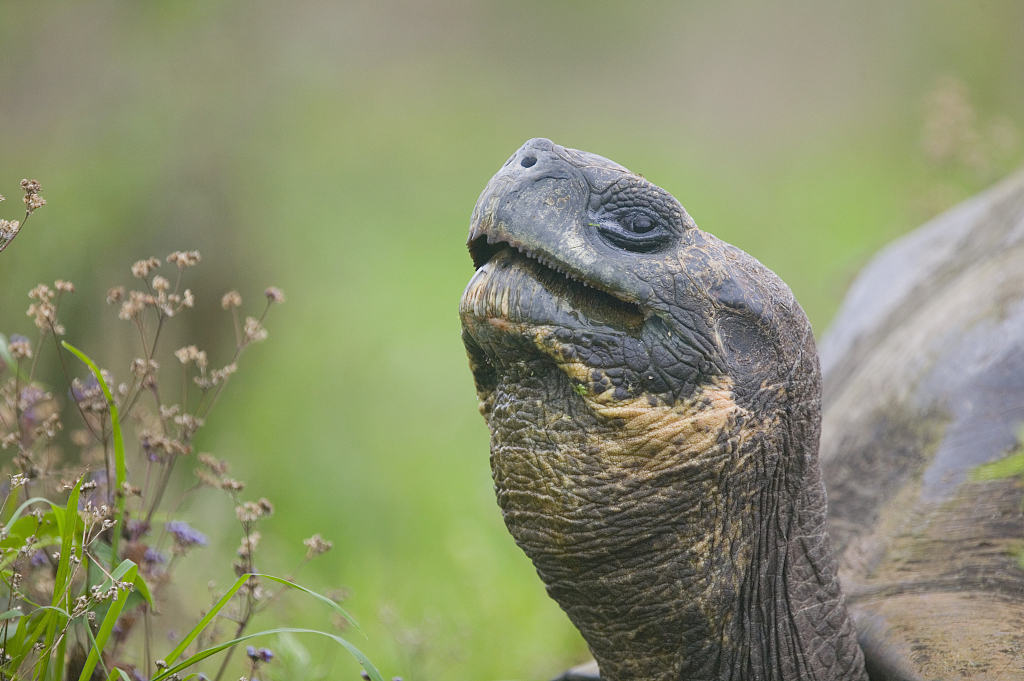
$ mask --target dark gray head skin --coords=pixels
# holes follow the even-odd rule
[[[825,497],[817,460],[820,413],[820,370],[809,323],[787,286],[754,258],[700,230],[671,194],[604,158],[535,139],[526,143],[488,183],[473,213],[469,247],[477,269],[460,302],[463,331],[483,415],[491,432],[491,464],[499,506],[512,536],[532,560],[548,590],[585,637],[607,681],[671,679],[865,679],[864,664],[846,608],[825,529]]]

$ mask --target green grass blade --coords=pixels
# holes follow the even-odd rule
[[[128,676],[126,672],[119,668],[115,667],[114,671],[118,673],[121,681],[132,681],[132,679]],[[107,681],[117,681],[112,674]],[[192,678],[191,676],[187,678]]]
[[[62,341],[61,345],[74,354],[90,368],[102,389],[107,400],[111,416],[115,455],[115,468],[116,482],[115,495],[117,511],[116,525],[111,536],[112,555],[111,568],[118,559],[118,546],[122,530],[125,500],[124,486],[126,479],[126,469],[123,440],[119,420],[118,411],[110,390],[102,376],[101,372],[98,367],[89,357],[66,341]]]
[[[69,590],[72,575],[70,558],[73,550],[75,530],[78,522],[78,502],[83,478],[79,478],[70,492],[61,527],[62,540],[60,558],[56,575],[51,605],[55,609],[64,600],[70,600]],[[68,618],[66,612],[47,612],[48,621],[44,648],[37,666],[37,678],[47,678],[52,652],[58,629],[62,630]],[[63,644],[57,650],[59,663],[63,657]],[[71,609],[65,604],[65,610]]]
[[[366,635],[352,617],[334,601],[328,598],[306,588],[282,578],[264,574],[255,574],[257,577],[276,582],[314,597],[324,603],[347,620],[361,634],[366,638]]]
[[[105,580],[101,586],[102,589],[107,589],[113,584],[113,580],[122,581],[127,581],[122,579],[131,569],[137,565],[130,560],[126,559],[125,558],[117,568],[113,570],[110,577]]]
[[[44,613],[33,625],[29,624],[31,618],[22,619],[19,625],[13,645],[9,644],[6,652],[12,656],[11,669],[20,670],[23,663],[43,629],[47,621]]]
[[[32,497],[19,506],[4,527],[5,531],[9,532],[14,523],[19,519],[22,513],[31,503],[44,502],[50,505],[55,509],[59,509],[60,507],[55,506],[50,500],[42,497]]]
[[[3,621],[20,617],[23,617],[24,615],[21,610],[17,609],[11,609],[0,614],[0,621]]]
[[[31,620],[31,616],[26,616],[20,620],[13,638],[9,637],[4,641],[5,653],[11,656],[12,660],[17,659],[22,651],[30,646],[26,638],[28,634],[28,624]],[[11,667],[15,670],[20,669],[20,663],[15,667]]]
[[[151,681],[165,681],[175,674],[182,671],[192,665],[242,642],[261,636],[283,633],[306,633],[324,636],[333,640],[344,647],[357,659],[372,681],[384,681],[382,675],[361,651],[342,637],[316,630],[293,628],[276,628],[243,636],[217,645],[200,652],[165,670],[153,677]]]
[[[148,585],[141,574],[137,574],[133,583],[142,598],[151,606],[153,606],[153,599]],[[93,547],[94,556],[98,559],[97,564],[106,564],[112,562],[111,558],[110,547],[104,544],[95,544]],[[109,586],[109,580],[105,575],[101,578],[97,576],[94,580]],[[97,568],[96,573],[101,572]]]
[[[54,681],[62,681],[66,653],[66,649],[68,638],[66,633],[59,638],[56,650],[55,663],[52,668],[51,677]]]
[[[71,577],[70,560],[73,550],[73,541],[79,518],[78,511],[78,504],[83,478],[79,478],[71,490],[63,516],[63,522],[60,527],[62,538],[60,558],[51,605],[56,607],[68,588]]]
[[[91,628],[87,622],[84,627],[90,641],[91,641],[93,648],[98,648],[97,642]],[[109,677],[111,673],[106,668],[101,655],[99,655],[99,663],[105,675]]]
[[[250,575],[243,575],[238,578],[234,584],[200,621],[182,640],[168,655],[165,660],[169,665],[173,663],[210,623],[248,579]]]
[[[136,574],[133,584],[140,594],[146,601],[150,607],[153,607],[153,600],[149,588],[141,574]]]
[[[106,614],[95,639],[95,644],[88,656],[78,681],[86,681],[90,678],[102,651],[122,610],[130,592],[126,589],[120,592]],[[136,565],[127,559],[114,572],[112,576],[118,580],[123,576],[125,581],[133,581],[138,569]]]

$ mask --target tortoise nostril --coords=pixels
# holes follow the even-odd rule
[[[535,156],[530,155],[523,158],[520,163],[523,168],[529,168],[536,164],[537,160]]]

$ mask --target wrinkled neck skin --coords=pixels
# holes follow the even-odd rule
[[[534,329],[534,344],[545,352],[496,367],[497,383],[482,395],[481,409],[491,430],[491,463],[499,505],[510,533],[533,561],[549,592],[583,634],[607,681],[727,679],[865,679],[862,656],[845,607],[825,529],[825,496],[817,462],[819,407],[817,398],[792,404],[787,398],[819,394],[817,363],[812,344],[813,371],[791,372],[788,382],[752,392],[739,389],[727,378],[710,379],[684,399],[615,398],[611,389],[598,396],[579,387],[615,374],[606,368],[596,371],[578,360],[583,352],[566,351],[554,329]]]

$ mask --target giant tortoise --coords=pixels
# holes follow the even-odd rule
[[[752,256],[700,230],[675,198],[641,176],[598,156],[535,139],[525,143],[487,184],[473,213],[468,246],[476,269],[460,303],[463,333],[480,405],[491,435],[490,458],[497,499],[509,531],[534,564],[549,593],[581,631],[606,681],[1024,678],[1024,519],[1022,508],[1024,462],[1015,433],[1024,418],[1024,176],[1017,176],[951,211],[885,250],[859,276],[822,346],[821,369],[809,322],[787,286]],[[598,678],[584,670],[564,677]]]

